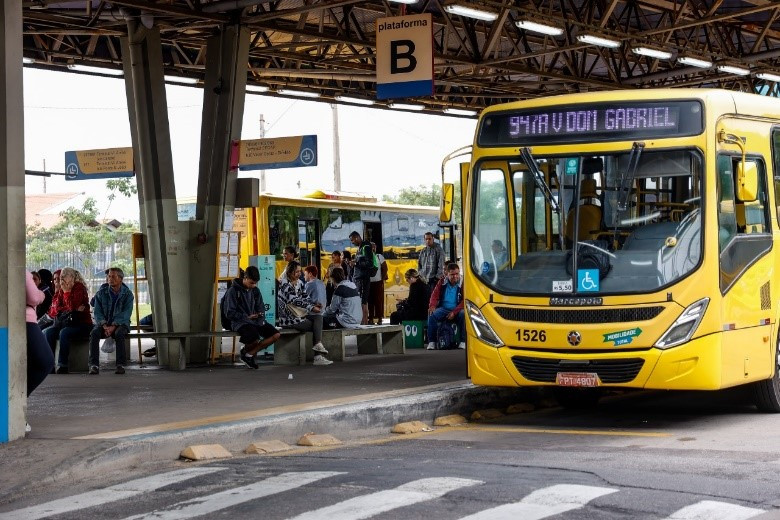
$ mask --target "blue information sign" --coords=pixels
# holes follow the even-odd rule
[[[600,290],[599,281],[599,269],[578,269],[578,292],[597,292]]]

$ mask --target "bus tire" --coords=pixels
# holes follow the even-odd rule
[[[566,388],[556,387],[553,391],[554,397],[561,406],[568,409],[582,409],[595,407],[602,395],[601,389],[595,388]]]
[[[752,387],[754,402],[759,411],[763,412],[776,413],[780,412],[780,332],[775,354],[776,358],[776,364],[773,376],[765,380],[752,383]]]

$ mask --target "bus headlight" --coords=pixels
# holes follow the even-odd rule
[[[484,342],[496,347],[499,347],[504,345],[476,305],[469,301],[465,301],[468,316],[478,338]]]
[[[689,305],[653,346],[660,349],[665,349],[676,346],[689,340],[695,331],[702,319],[709,303],[709,298],[704,298]]]

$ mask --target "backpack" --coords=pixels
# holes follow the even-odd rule
[[[220,313],[221,325],[224,330],[232,330],[232,323],[225,313],[225,307],[226,297],[228,293],[227,290],[223,295],[220,301]]]
[[[369,244],[366,244],[361,247],[362,252],[357,259],[357,265],[363,273],[368,273],[369,277],[373,277],[377,274],[379,267],[379,263],[377,255],[373,251]]]
[[[437,349],[442,350],[448,350],[457,348],[456,337],[456,326],[454,322],[445,320],[439,324],[437,331]]]

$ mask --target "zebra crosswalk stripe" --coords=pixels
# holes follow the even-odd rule
[[[208,514],[253,500],[294,489],[326,478],[342,474],[338,472],[290,472],[267,478],[261,481],[244,486],[230,489],[210,495],[193,499],[175,504],[165,509],[130,517],[126,520],[142,520],[158,519],[171,520],[195,517]]]
[[[98,490],[92,491],[5,513],[0,513],[0,520],[35,520],[101,505],[129,498],[173,484],[220,471],[224,470],[224,467],[194,467],[151,476],[126,482]]]
[[[758,515],[764,513],[764,510],[746,507],[724,502],[714,501],[702,501],[683,508],[670,515],[666,520],[744,520]]]
[[[304,513],[291,520],[357,520],[366,518],[401,507],[437,498],[457,489],[484,483],[482,481],[459,478],[445,477],[441,478],[426,478],[407,483],[390,490],[385,490],[354,498],[326,507]]]
[[[524,497],[521,501],[492,508],[461,518],[461,520],[514,520],[520,518],[524,520],[537,520],[582,507],[593,499],[619,491],[617,489],[577,485],[555,485],[535,491]]]

